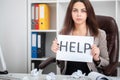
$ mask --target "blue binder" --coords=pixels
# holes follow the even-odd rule
[[[38,38],[37,40],[38,36],[37,38],[38,34],[37,32],[32,32],[31,39],[32,39],[31,42],[32,40],[31,45],[31,49],[32,47],[31,52],[32,52],[31,57],[33,58],[37,58],[38,54],[37,56],[37,50],[38,42],[37,44],[38,40],[37,42]]]

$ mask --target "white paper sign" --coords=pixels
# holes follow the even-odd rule
[[[59,46],[59,50],[57,52],[56,59],[59,60],[73,61],[84,62],[92,62],[91,48],[92,44],[93,46],[94,38],[89,36],[90,37],[86,36],[77,36],[63,35],[58,35],[57,39],[58,39]]]

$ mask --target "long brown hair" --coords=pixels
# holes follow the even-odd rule
[[[66,14],[64,23],[63,28],[60,32],[60,34],[62,34],[66,35],[70,33],[70,32],[74,27],[74,22],[72,18],[72,14],[71,14],[73,6],[76,2],[81,2],[85,5],[87,12],[87,18],[86,22],[88,26],[90,32],[93,36],[97,36],[98,34],[98,26],[95,15],[94,10],[89,0],[71,0],[71,1],[68,6]]]

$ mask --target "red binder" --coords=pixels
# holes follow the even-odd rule
[[[35,29],[38,30],[39,28],[39,16],[38,18],[39,14],[38,16],[39,10],[39,4],[34,4],[34,9],[35,7],[34,11],[35,15],[34,13],[35,21],[34,19],[35,25]]]

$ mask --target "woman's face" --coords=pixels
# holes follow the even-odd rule
[[[87,13],[85,5],[81,2],[77,2],[73,5],[72,14],[72,18],[75,24],[80,25],[86,23],[87,15]]]

